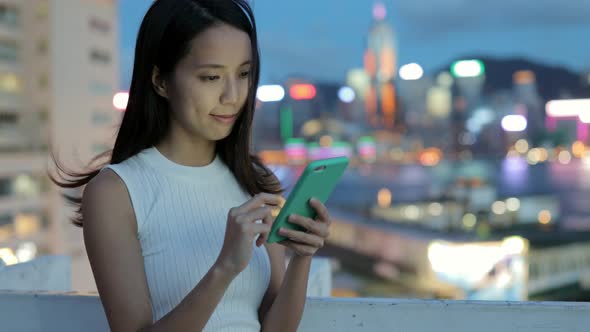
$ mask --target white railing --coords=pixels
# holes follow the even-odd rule
[[[590,303],[542,302],[505,302],[459,301],[384,299],[366,298],[342,299],[318,296],[329,294],[331,274],[328,260],[317,259],[312,265],[308,290],[308,298],[299,331],[365,331],[378,332],[383,331],[426,332],[430,331],[451,332],[473,331],[484,332],[513,331],[524,332],[550,331],[585,332],[590,328]],[[69,285],[69,259],[62,257],[45,257],[25,264],[5,267],[0,267],[0,288],[21,289],[17,291],[0,291],[0,331],[21,332],[59,331],[64,332],[84,331],[89,332],[108,331],[108,326],[100,300],[96,294],[66,293],[62,289]],[[50,291],[25,291],[31,289],[42,289]]]
[[[590,303],[536,302],[488,302],[381,299],[358,298],[354,299],[319,298],[308,298],[299,331],[350,331],[393,332],[397,331],[412,332],[460,332],[464,331],[493,332],[503,331],[536,332],[558,331],[571,332],[587,332],[590,325]],[[59,331],[64,332],[97,332],[108,331],[108,325],[99,299],[96,295],[0,292],[0,331],[25,332]]]

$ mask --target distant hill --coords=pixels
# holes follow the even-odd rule
[[[496,58],[477,56],[461,57],[464,59],[480,59],[484,63],[486,70],[486,82],[483,90],[489,93],[498,90],[512,89],[513,83],[512,78],[515,71],[522,70],[530,70],[534,72],[536,76],[537,86],[538,91],[544,100],[563,98],[575,98],[590,97],[590,89],[582,87],[582,75],[562,67],[548,65],[531,61],[523,58],[506,58],[502,59]],[[451,64],[439,71],[447,70]]]

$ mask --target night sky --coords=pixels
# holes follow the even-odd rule
[[[421,64],[427,72],[434,70],[458,57],[475,54],[502,57],[525,57],[531,60],[552,65],[559,65],[575,71],[590,71],[590,1],[581,0],[385,0],[388,13],[386,20],[394,29],[397,35],[399,64],[414,62]],[[343,82],[348,68],[361,67],[367,33],[372,23],[372,6],[374,2],[370,0],[252,0],[258,26],[262,61],[261,84],[279,82],[291,74],[299,74],[313,79]],[[119,0],[119,9],[121,72],[121,88],[126,89],[129,85],[133,59],[133,50],[138,27],[145,12],[150,4],[151,0]]]

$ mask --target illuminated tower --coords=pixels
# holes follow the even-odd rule
[[[364,62],[365,70],[370,80],[370,84],[365,96],[365,105],[369,123],[374,126],[381,124],[388,128],[393,128],[396,109],[396,91],[393,83],[397,70],[397,50],[395,36],[393,29],[384,21],[387,13],[385,7],[382,2],[377,2],[373,8],[373,14],[374,22],[369,32],[367,47],[364,57]]]

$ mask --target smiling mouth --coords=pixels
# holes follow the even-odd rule
[[[226,124],[230,124],[234,122],[237,118],[238,114],[228,115],[219,115],[211,114],[212,117],[216,120],[222,123]]]

